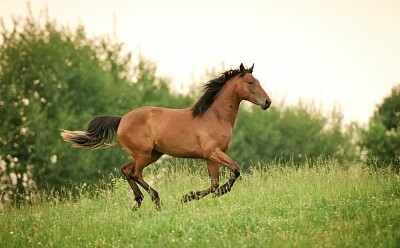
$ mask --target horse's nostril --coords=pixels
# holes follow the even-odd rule
[[[270,106],[272,102],[270,99],[266,99],[265,104],[266,102],[267,107],[271,107]]]
[[[261,108],[264,110],[268,109],[269,108],[271,104],[271,100],[269,99],[270,98],[266,99],[264,103],[260,104]]]

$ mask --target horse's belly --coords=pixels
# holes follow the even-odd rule
[[[180,144],[173,141],[170,141],[168,144],[158,143],[155,144],[155,149],[161,153],[176,157],[187,158],[202,158],[202,153],[200,148],[192,144],[182,143],[184,144],[180,143]]]
[[[230,144],[231,139],[229,138],[232,136],[223,136],[216,134],[213,136],[207,135],[203,136],[192,133],[187,133],[183,134],[170,131],[169,133],[164,135],[163,139],[157,139],[155,142],[155,149],[165,154],[176,157],[191,158],[203,158],[213,150],[217,148],[223,151],[226,151]]]

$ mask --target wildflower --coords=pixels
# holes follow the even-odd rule
[[[25,98],[24,98],[21,100],[24,105],[27,106],[29,105],[29,99]]]
[[[6,162],[0,158],[0,171],[5,172],[6,170]]]
[[[18,179],[17,174],[16,174],[13,172],[12,171],[9,175],[12,183],[12,185],[17,185],[17,181]]]
[[[55,164],[57,161],[57,155],[54,155],[50,157],[50,160],[52,164]]]
[[[25,135],[28,131],[28,128],[24,127],[23,126],[20,130],[21,134]]]

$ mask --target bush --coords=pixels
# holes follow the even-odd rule
[[[290,161],[297,164],[306,160],[322,156],[330,157],[334,157],[340,161],[348,159],[354,159],[356,155],[356,151],[351,143],[350,135],[342,131],[342,115],[337,111],[332,111],[329,117],[324,116],[321,112],[316,110],[312,105],[306,105],[300,102],[297,106],[292,106],[286,107],[282,104],[274,105],[265,112],[256,107],[251,107],[250,109],[242,108],[238,116],[237,123],[235,127],[232,145],[229,152],[234,159],[246,164],[254,162],[262,161],[267,163],[277,159],[286,161]]]
[[[360,128],[360,145],[366,154],[366,159],[368,163],[372,163],[376,166],[386,166],[390,164],[395,168],[400,169],[400,90],[400,85],[396,85],[392,90],[390,95],[384,98],[382,104],[378,106],[374,114],[369,121],[368,127],[364,129]]]

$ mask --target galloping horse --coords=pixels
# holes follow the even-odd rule
[[[110,146],[108,142],[116,133],[120,145],[132,156],[134,160],[122,166],[121,170],[133,191],[135,197],[133,207],[134,211],[139,208],[143,199],[143,195],[137,184],[144,188],[150,195],[156,209],[160,211],[160,200],[158,192],[151,187],[143,180],[142,173],[143,169],[160,158],[164,154],[186,158],[198,158],[206,160],[209,176],[211,180],[210,188],[186,194],[182,197],[182,202],[197,200],[211,193],[216,196],[220,196],[230,191],[235,181],[240,175],[238,164],[225,153],[231,142],[232,132],[238,112],[241,101],[246,100],[258,105],[264,110],[270,107],[271,101],[268,95],[261,86],[259,81],[252,75],[254,63],[251,68],[245,68],[241,63],[239,69],[226,70],[221,76],[210,81],[204,85],[205,90],[203,94],[193,107],[186,109],[173,109],[154,107],[142,107],[134,110],[123,116],[97,116],[91,121],[86,131],[71,131],[63,130],[61,134],[64,140],[73,143],[76,147],[96,149]],[[231,169],[231,176],[225,184],[219,186],[219,173],[221,165]]]

